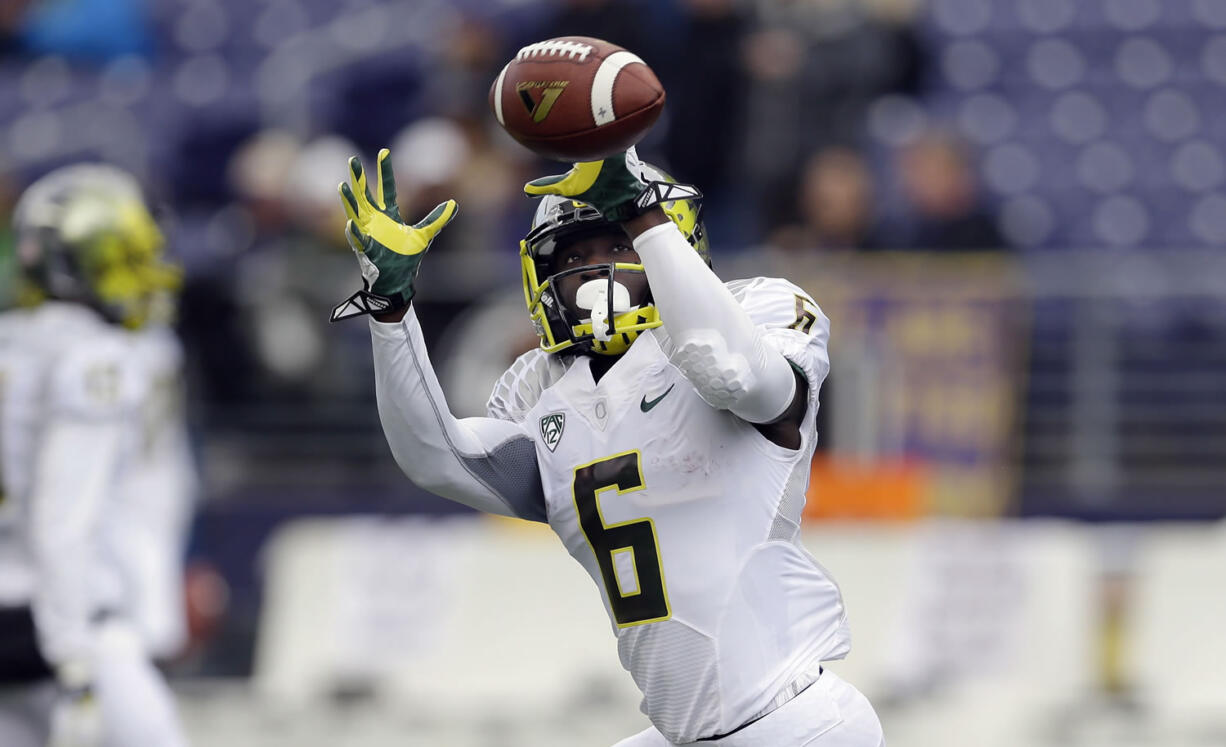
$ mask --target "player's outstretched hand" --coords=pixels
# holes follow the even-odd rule
[[[587,203],[599,211],[606,220],[617,222],[628,220],[639,213],[635,201],[647,186],[643,167],[633,147],[624,153],[598,161],[576,163],[570,171],[533,180],[524,186],[525,193],[531,196],[558,195]]]
[[[422,258],[436,236],[455,216],[459,206],[455,200],[448,200],[438,205],[419,222],[408,226],[401,218],[397,207],[395,182],[390,161],[390,151],[385,148],[378,153],[376,171],[376,192],[372,197],[361,160],[356,156],[349,159],[350,182],[338,186],[347,217],[346,237],[360,264],[365,287],[334,308],[331,315],[332,321],[373,313],[378,314],[403,308],[409,304],[415,292],[414,284]]]

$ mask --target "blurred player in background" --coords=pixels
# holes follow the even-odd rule
[[[165,291],[155,296],[148,324],[131,332],[134,362],[141,368],[147,386],[137,414],[140,431],[130,466],[124,470],[113,533],[114,556],[123,573],[126,613],[153,659],[166,662],[182,652],[187,642],[183,566],[199,481],[185,421],[184,355],[182,344],[168,322],[174,313],[175,297]]]
[[[400,219],[388,150],[379,152],[372,195],[360,160],[350,159],[351,183],[340,186],[351,240],[367,286],[333,311],[334,320],[371,312],[378,406],[385,433],[399,465],[419,486],[484,511],[548,523],[599,587],[617,636],[620,659],[644,695],[642,707],[654,726],[619,743],[619,747],[691,744],[876,747],[884,743],[880,722],[865,697],[820,664],[846,656],[850,641],[840,590],[797,539],[813,450],[819,389],[828,371],[828,320],[807,293],[783,279],[762,278],[724,283],[712,272],[695,190],[638,161],[633,150],[602,161],[577,164],[568,174],[530,181],[524,191],[543,197],[521,251],[525,296],[542,346],[520,357],[496,385],[485,419],[452,417],[430,363],[411,303],[418,266],[430,243],[455,214],[458,205],[449,199],[412,227]]]
[[[178,284],[178,272],[161,261],[163,239],[132,176],[107,166],[79,165],[58,170],[31,185],[18,204],[14,219],[19,263],[28,307],[0,314],[0,485],[0,745],[20,747],[48,744],[67,747],[186,744],[167,685],[150,661],[150,643],[178,635],[141,630],[174,625],[148,625],[138,603],[152,573],[128,574],[139,532],[133,523],[148,527],[178,510],[146,512],[164,486],[187,479],[134,474],[152,465],[155,451],[178,447],[150,442],[165,435],[145,430],[152,413],[154,343],[133,333],[151,324],[161,299]],[[153,565],[169,562],[163,551],[145,549]],[[159,362],[157,368],[170,371],[176,364]]]

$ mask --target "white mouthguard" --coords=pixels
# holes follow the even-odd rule
[[[595,338],[599,341],[607,341],[612,339],[609,322],[608,293],[609,281],[606,277],[587,281],[578,290],[576,296],[576,306],[591,311],[590,321]],[[615,279],[612,283],[613,289],[613,313],[618,314],[631,310],[629,290]]]

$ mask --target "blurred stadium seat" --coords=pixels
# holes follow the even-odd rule
[[[932,0],[919,28],[938,59],[924,95],[927,109],[953,119],[968,139],[990,148],[982,165],[986,184],[1004,207],[1033,212],[1033,220],[1009,220],[1002,227],[1011,241],[1023,247],[1062,249],[1107,246],[1185,249],[1217,245],[1224,233],[1214,220],[1197,216],[1199,205],[1220,199],[1222,139],[1216,123],[1222,118],[1223,46],[1221,11],[1212,2],[1074,2],[1061,0],[1027,3],[981,0]],[[1205,158],[1195,167],[1189,163],[1188,147]]]

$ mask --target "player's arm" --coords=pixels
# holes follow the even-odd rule
[[[456,418],[451,414],[428,357],[417,317],[410,308],[401,322],[371,321],[378,409],[388,443],[399,466],[414,483],[431,492],[490,513],[545,522],[546,516],[534,442],[517,423],[489,418]]]
[[[786,417],[792,404],[805,402],[805,395],[797,385],[798,376],[778,349],[771,346],[729,290],[691,247],[674,223],[658,208],[624,224],[634,241],[634,246],[644,267],[660,317],[675,346],[671,358],[709,404],[729,411],[754,424],[774,423]]]
[[[43,655],[56,668],[62,683],[76,689],[90,684],[98,618],[101,614],[91,582],[96,578],[98,536],[101,519],[114,493],[123,437],[125,413],[131,401],[131,387],[120,352],[104,345],[97,349],[71,353],[59,362],[49,384],[48,413],[33,464],[34,473],[29,508],[30,549],[39,580],[32,603]]]
[[[530,194],[560,194],[593,204],[607,219],[619,221],[630,235],[645,270],[660,317],[674,345],[670,358],[711,406],[728,410],[753,424],[773,423],[788,415],[793,402],[805,402],[804,393],[798,391],[797,376],[782,353],[766,344],[758,329],[727,288],[692,248],[659,206],[659,193],[652,203],[652,191],[642,177],[633,148],[624,155],[595,162],[577,164],[568,174],[531,181],[524,189]]]
[[[46,423],[34,466],[34,481],[29,505],[30,549],[38,581],[32,604],[40,650],[54,671],[59,690],[52,715],[52,743],[93,745],[101,733],[100,711],[95,703],[98,671],[99,610],[92,595],[91,581],[96,578],[96,547],[101,516],[114,482],[122,435],[119,423],[58,417]]]
[[[487,418],[457,419],[451,414],[428,357],[418,321],[410,306],[418,267],[432,240],[454,216],[457,206],[453,199],[441,204],[421,221],[409,226],[399,216],[388,152],[385,148],[378,154],[375,195],[368,190],[365,173],[359,158],[350,159],[351,185],[342,183],[340,190],[347,217],[346,236],[357,255],[366,287],[333,310],[333,320],[370,313],[378,408],[385,435],[398,465],[415,484],[436,494],[486,512],[545,521],[544,500],[533,441],[517,423]]]
[[[96,542],[100,517],[112,486],[120,447],[121,429],[117,423],[62,420],[47,423],[37,457],[34,487],[30,502],[31,544],[39,580],[35,604],[44,655],[57,666],[83,660],[90,649],[92,620],[99,611],[94,608],[89,583],[96,566],[93,547]]]

